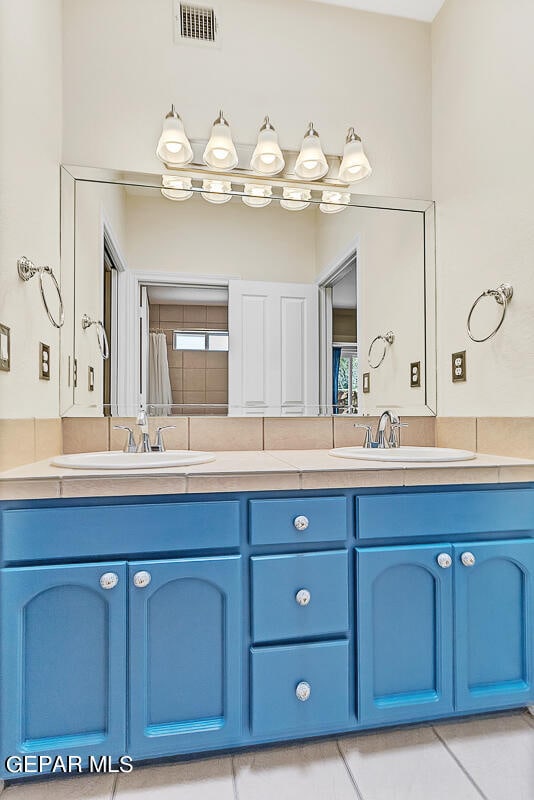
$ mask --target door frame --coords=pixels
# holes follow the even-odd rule
[[[320,371],[319,392],[319,402],[323,414],[327,416],[333,414],[332,393],[332,343],[333,339],[332,318],[332,287],[351,267],[354,261],[356,270],[356,279],[357,309],[359,302],[359,290],[358,271],[359,261],[361,257],[361,237],[358,233],[349,244],[323,271],[316,280],[319,296],[319,367]],[[360,338],[359,321],[361,316],[357,313],[356,317],[357,329],[357,343]]]

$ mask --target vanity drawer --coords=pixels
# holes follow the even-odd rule
[[[129,554],[181,552],[192,550],[235,548],[240,544],[239,505],[237,501],[216,501],[211,502],[94,506],[73,506],[58,508],[6,510],[1,513],[2,561],[7,562],[99,557],[111,555],[116,558]]]
[[[340,641],[289,646],[251,648],[252,674],[252,732],[257,736],[288,734],[297,735],[336,729],[347,724],[349,717],[349,645],[347,641]]]
[[[250,540],[252,544],[282,544],[318,542],[345,541],[347,534],[347,514],[345,497],[325,497],[321,498],[300,498],[257,500],[250,500]]]
[[[517,532],[534,530],[534,488],[506,489],[440,492],[423,492],[415,494],[399,494],[358,497],[356,509],[356,529],[358,539],[409,537],[463,534]]]
[[[348,551],[314,553],[257,557],[251,557],[252,587],[252,637],[255,642],[263,642],[294,638],[306,638],[318,635],[341,634],[348,630]]]

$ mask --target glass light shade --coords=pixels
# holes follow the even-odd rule
[[[245,196],[242,196],[242,199],[245,204],[251,207],[265,207],[271,203],[272,187],[267,185],[255,184],[245,184],[244,188]]]
[[[311,180],[321,179],[328,171],[329,167],[321,146],[319,136],[311,122],[303,140],[300,152],[297,158],[295,166],[295,173],[301,178]]]
[[[322,192],[322,202],[319,206],[320,211],[329,214],[338,213],[344,210],[350,201],[350,193],[337,190],[326,190]]]
[[[287,210],[294,211],[298,211],[307,208],[311,199],[311,191],[307,189],[302,189],[290,187],[284,187],[283,192],[283,198],[280,202],[281,207]]]
[[[163,163],[175,166],[183,166],[190,163],[193,158],[193,152],[189,141],[185,133],[184,127],[181,119],[172,106],[164,121],[161,135],[156,150],[156,155]]]
[[[252,157],[250,166],[252,170],[259,174],[271,176],[277,174],[283,170],[285,163],[283,155],[279,146],[277,133],[271,124],[268,117],[266,117],[258,136],[257,144]]]
[[[363,179],[371,174],[372,170],[369,162],[364,152],[362,143],[360,138],[355,132],[353,128],[350,128],[347,137],[344,149],[343,159],[340,165],[338,177],[341,182],[348,183],[352,183]]]
[[[204,151],[203,158],[205,164],[215,170],[224,171],[230,170],[237,166],[238,160],[236,149],[232,140],[230,128],[221,111],[218,118],[214,122],[209,140]]]
[[[202,197],[209,202],[217,204],[222,204],[231,200],[232,195],[227,193],[231,191],[231,182],[229,181],[206,179],[203,182],[203,188],[205,191],[201,193]]]
[[[161,194],[168,199],[176,201],[181,201],[189,199],[193,195],[191,178],[168,176],[163,175],[162,180],[163,186],[161,190]]]

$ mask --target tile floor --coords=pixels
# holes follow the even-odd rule
[[[0,800],[455,800],[534,800],[534,718],[522,711],[439,724],[350,736],[302,745],[288,746],[192,762],[137,768],[129,775],[87,776],[5,787]]]

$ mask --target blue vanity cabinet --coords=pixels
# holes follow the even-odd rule
[[[452,591],[453,587],[452,548],[447,544],[361,548],[357,548],[357,632],[359,699],[358,716],[360,723],[375,725],[437,717],[453,711],[453,618]],[[439,562],[449,564],[449,568],[440,566]]]
[[[241,556],[224,556],[136,562],[129,563],[129,621],[130,635],[129,740],[128,751],[135,758],[194,752],[228,746],[239,742],[242,725],[242,692],[241,669],[242,661]]]
[[[1,654],[2,697],[1,732],[1,749],[3,756],[31,754],[39,756],[108,754],[115,758],[125,753],[126,707],[126,564],[122,562],[14,568],[0,570],[2,647]],[[2,762],[2,777],[9,777]]]
[[[489,708],[532,704],[534,697],[534,539],[529,539],[503,541],[469,542],[454,545],[455,595],[455,665],[456,709],[460,711],[475,711]]]

